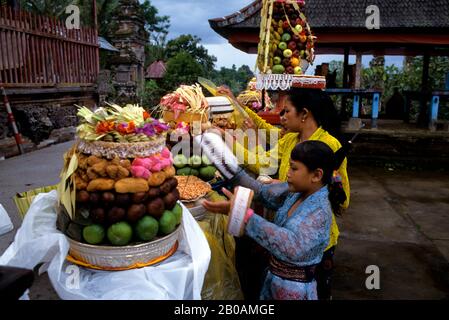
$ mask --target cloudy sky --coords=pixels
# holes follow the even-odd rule
[[[216,67],[230,67],[234,64],[238,67],[245,64],[254,69],[256,61],[256,55],[250,55],[236,49],[223,38],[213,31],[209,25],[208,19],[226,16],[239,10],[252,2],[254,0],[151,0],[151,2],[159,11],[160,15],[168,15],[171,19],[171,23],[170,32],[168,36],[169,39],[174,38],[182,34],[191,34],[199,36],[202,40],[202,44],[208,49],[209,53],[217,57],[217,62]],[[333,60],[343,60],[343,56],[323,55],[317,57],[314,64],[316,65]],[[386,57],[386,64],[393,64],[402,65],[402,57]],[[367,66],[372,57],[364,57],[363,64]],[[350,63],[355,63],[355,57],[350,57]],[[307,73],[313,73],[313,69],[309,69]]]

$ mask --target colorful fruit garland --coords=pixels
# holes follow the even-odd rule
[[[176,120],[181,112],[186,112],[194,114],[202,114],[208,111],[209,106],[205,97],[199,84],[195,84],[190,86],[186,85],[181,85],[178,89],[171,93],[164,96],[161,100],[159,106],[163,111],[170,111],[174,113]]]
[[[299,75],[305,73],[300,64],[302,60],[313,63],[314,59],[314,42],[316,38],[312,33],[306,18],[302,11],[305,2],[301,0],[263,0],[263,5],[261,13],[260,40],[258,51],[258,59],[257,64],[259,69],[262,73],[295,74]]]
[[[77,114],[79,116],[81,124],[77,128],[77,133],[82,140],[93,141],[126,142],[141,142],[150,141],[154,137],[168,131],[169,127],[164,123],[158,120],[151,118],[150,114],[142,108],[136,105],[127,105],[123,108],[114,104],[109,104],[108,108],[99,108],[93,111],[85,107],[80,107]]]

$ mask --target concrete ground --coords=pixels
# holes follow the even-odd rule
[[[449,173],[387,170],[360,166],[350,167],[349,172],[352,187],[350,209],[338,220],[341,234],[335,257],[336,266],[333,293],[334,299],[449,299]],[[20,223],[12,198],[15,193],[57,183],[62,165],[62,155],[73,144],[69,142],[52,146],[44,149],[0,162],[0,202],[12,218],[16,231]],[[31,299],[59,299],[48,280],[48,276],[44,275],[36,279],[30,294]],[[366,274],[366,268],[372,264],[380,269],[380,290],[368,290],[364,283],[370,274]],[[14,231],[0,237],[0,254],[2,254],[13,240]]]

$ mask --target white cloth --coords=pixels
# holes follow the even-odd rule
[[[2,205],[0,203],[0,236],[9,232],[14,228],[12,223],[8,215],[8,214]]]
[[[38,195],[33,202],[20,228],[17,233],[14,241],[0,258],[0,265],[7,265],[31,269],[40,263],[44,263],[40,270],[41,273],[47,271],[53,286],[61,299],[94,300],[98,299],[131,300],[155,299],[160,300],[196,300],[201,299],[201,292],[205,275],[208,269],[211,253],[208,243],[200,227],[187,209],[183,206],[183,229],[179,241],[179,248],[175,254],[163,262],[157,265],[134,270],[109,272],[105,271],[98,271],[76,266],[66,260],[69,249],[69,243],[64,235],[56,229],[56,215],[57,191]]]

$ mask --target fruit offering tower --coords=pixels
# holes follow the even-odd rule
[[[151,257],[151,248],[140,247],[136,262],[133,260],[132,247],[160,240],[173,234],[181,223],[182,209],[178,202],[180,196],[177,186],[171,153],[166,147],[166,134],[169,129],[167,125],[153,118],[141,107],[129,105],[123,108],[117,105],[92,111],[84,107],[79,109],[80,124],[77,129],[78,141],[65,156],[65,163],[61,176],[62,180],[58,189],[61,210],[58,219],[58,229],[68,236],[71,247],[69,256],[74,262],[96,268],[113,269],[127,268],[134,265],[148,265],[152,259],[175,252],[176,248],[173,242],[164,250],[158,252],[156,257]],[[110,250],[126,246],[123,258]],[[98,252],[106,252],[102,257]]]
[[[257,80],[257,89],[279,90],[288,90],[291,86],[317,88],[325,88],[325,78],[304,75],[309,65],[313,63],[315,57],[314,52],[314,47],[316,38],[312,33],[312,31],[303,12],[305,4],[304,0],[263,0],[263,4],[261,15],[260,38],[257,63],[260,74]]]

